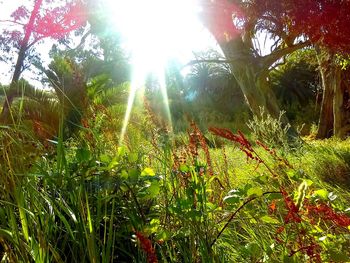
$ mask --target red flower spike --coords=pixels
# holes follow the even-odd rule
[[[147,262],[150,263],[156,263],[158,262],[156,254],[151,241],[140,232],[137,231],[135,234],[140,243],[142,250],[146,253],[147,257]]]

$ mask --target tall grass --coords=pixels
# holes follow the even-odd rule
[[[212,129],[214,136],[222,136],[209,146],[206,136],[192,123],[187,135],[175,140],[174,136],[164,124],[157,123],[148,112],[132,123],[124,145],[118,145],[119,139],[113,123],[120,121],[111,106],[83,120],[79,131],[68,140],[63,137],[63,119],[58,137],[47,141],[41,141],[35,137],[34,131],[21,123],[1,127],[0,198],[0,257],[3,262],[292,262],[348,261],[349,257],[349,219],[347,205],[350,199],[348,192],[350,150],[346,142],[330,141],[309,143],[289,153],[286,147],[271,149],[262,142],[255,143],[247,139],[242,133],[234,134],[230,130]]]

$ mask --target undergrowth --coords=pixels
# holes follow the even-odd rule
[[[204,135],[194,122],[190,123],[187,135],[175,138],[166,124],[159,122],[146,106],[146,115],[133,121],[123,143],[119,145],[120,137],[112,124],[120,122],[110,107],[97,111],[92,107],[90,115],[83,120],[79,131],[70,140],[64,140],[61,132],[56,139],[40,140],[35,137],[35,132],[18,125],[1,126],[0,249],[0,257],[3,262],[229,262],[345,262],[350,260],[348,248],[350,244],[350,222],[349,209],[350,151],[348,142],[329,141],[304,143],[299,149],[288,152],[285,147],[271,148],[266,141],[250,141],[241,131],[236,134],[227,129],[211,128],[210,135]]]

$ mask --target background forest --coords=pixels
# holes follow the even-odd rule
[[[137,0],[130,7],[136,14],[126,14],[128,24],[135,22],[137,44],[126,41],[120,26],[113,18],[124,17],[111,1],[66,1],[32,0],[13,10],[10,19],[0,18],[0,62],[11,68],[9,83],[0,84],[0,257],[2,262],[350,262],[350,138],[350,1],[306,0],[197,1],[196,17],[217,45],[204,50],[196,50],[185,62],[179,57],[166,57],[159,70],[151,67],[158,61],[156,53],[166,56],[166,51],[189,39],[176,42],[176,32],[168,20],[175,18],[175,27],[185,19],[187,2],[174,16],[159,2],[149,0],[137,9]],[[136,79],[138,66],[131,47],[141,47],[142,67],[148,67],[141,79]],[[158,15],[151,10],[157,10],[162,14],[151,29],[147,21]],[[156,24],[163,23],[169,30],[156,32]],[[166,5],[172,6],[176,1],[168,1]]]

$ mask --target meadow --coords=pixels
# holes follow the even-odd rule
[[[253,133],[248,136],[240,132],[234,133],[228,129],[213,127],[204,135],[194,122],[189,123],[187,133],[175,134],[158,122],[157,117],[147,107],[138,113],[132,123],[122,146],[118,140],[119,134],[113,124],[118,122],[112,108],[93,109],[94,117],[88,118],[73,138],[64,139],[62,134],[55,140],[45,140],[38,138],[38,126],[31,132],[25,124],[20,122],[15,125],[1,126],[1,193],[0,230],[1,258],[5,262],[213,262],[349,262],[350,214],[349,202],[350,158],[350,140],[341,141],[337,139],[317,140],[306,139],[290,144],[284,136],[277,140],[279,146],[268,146]]]

